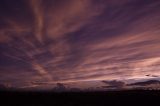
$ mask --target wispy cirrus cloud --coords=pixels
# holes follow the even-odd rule
[[[160,3],[159,1],[143,0],[139,1],[139,0],[132,1],[128,0],[124,0],[120,3],[116,0],[101,0],[97,1],[93,0],[70,0],[66,1],[56,0],[51,1],[49,0],[28,0],[21,2],[23,1],[10,2],[14,4],[12,6],[8,1],[3,1],[0,7],[1,20],[0,31],[0,67],[2,71],[0,75],[3,76],[0,80],[12,83],[15,81],[17,84],[17,76],[24,76],[19,78],[19,86],[23,83],[29,86],[35,86],[29,83],[31,80],[52,83],[60,82],[64,83],[69,82],[92,81],[103,80],[116,80],[139,79],[145,79],[149,77],[146,75],[151,73],[158,76],[160,75],[159,69],[160,59],[160,39],[159,35],[160,21],[159,7]],[[17,71],[21,70],[21,73],[15,73]],[[5,8],[5,12],[1,10]],[[12,76],[8,75],[10,72]]]

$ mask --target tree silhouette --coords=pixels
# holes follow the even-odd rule
[[[61,83],[57,83],[56,85],[57,86],[53,88],[53,91],[58,92],[63,92],[67,90],[65,86]]]

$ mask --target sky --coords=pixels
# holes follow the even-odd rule
[[[16,88],[27,88],[34,87],[46,89],[53,87],[54,84],[59,83],[67,84],[71,87],[75,85],[79,88],[89,87],[92,83],[96,88],[102,85],[104,81],[122,81],[126,83],[148,80],[153,78],[160,79],[160,12],[159,14],[160,7],[160,0],[1,0],[0,3],[0,84]]]

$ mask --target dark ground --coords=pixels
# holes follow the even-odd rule
[[[43,106],[41,105],[46,106],[50,105],[53,106],[86,106],[107,106],[109,103],[109,106],[116,105],[120,105],[118,106],[125,105],[129,105],[127,106],[133,105],[137,106],[138,105],[150,104],[155,106],[155,104],[159,106],[160,106],[160,91],[151,91],[137,90],[133,90],[131,91],[118,91],[98,92],[80,92],[74,93],[69,92],[63,93],[43,92],[13,92],[1,91],[0,94],[0,106],[7,106],[5,105],[14,106]]]

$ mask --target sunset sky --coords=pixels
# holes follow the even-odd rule
[[[92,86],[99,87],[105,84],[101,81],[121,81],[128,83],[153,79],[160,80],[160,0],[0,0],[0,84],[3,85],[15,88],[31,88],[45,89],[52,88],[57,83],[62,83],[70,87],[85,88]]]

